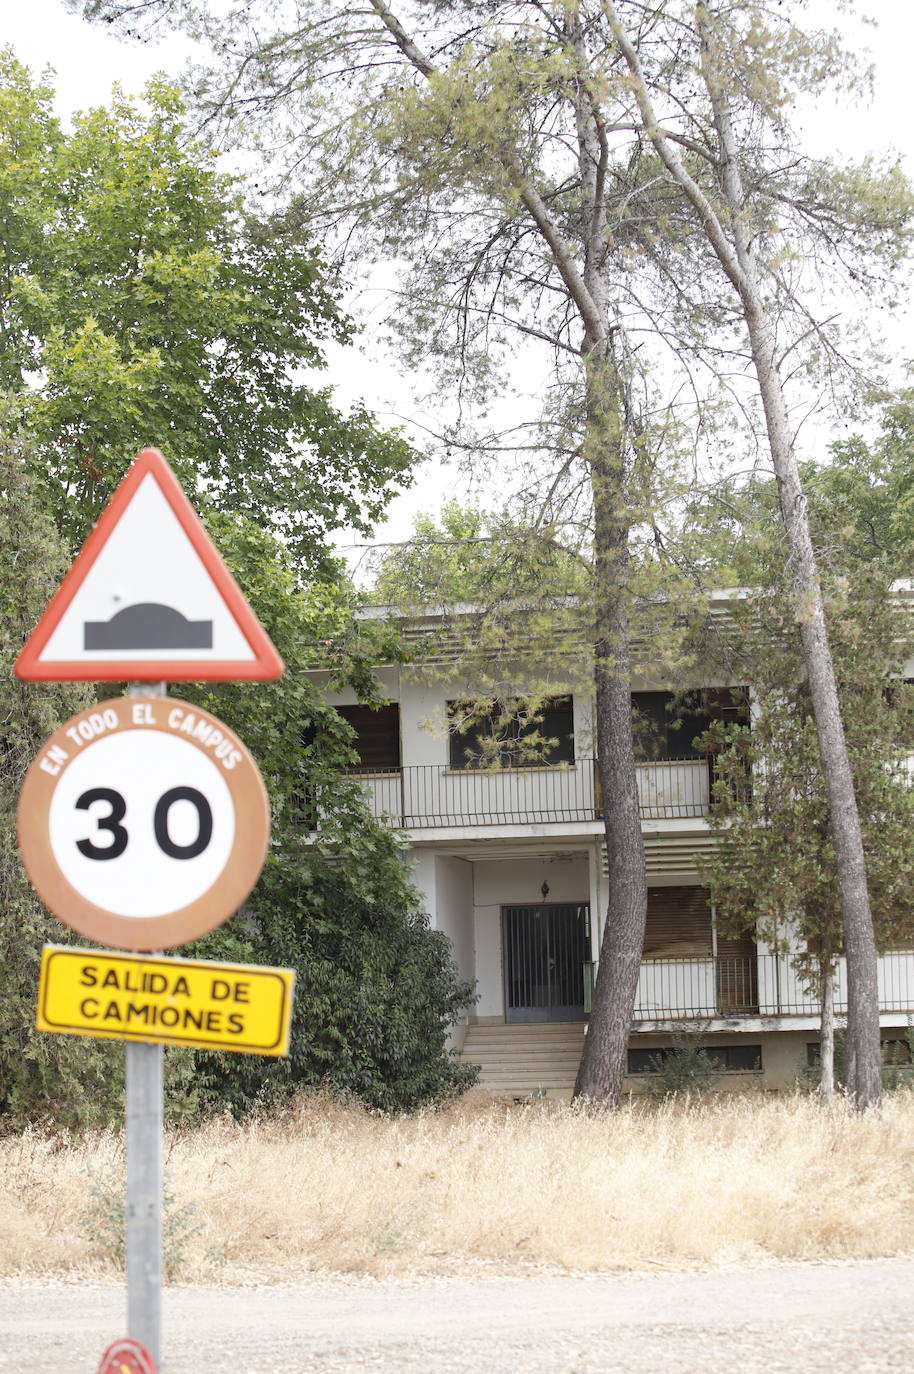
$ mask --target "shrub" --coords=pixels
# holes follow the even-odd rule
[[[720,1074],[706,1049],[707,1022],[682,1022],[672,1032],[673,1048],[651,1060],[655,1071],[649,1082],[649,1090],[654,1096],[667,1097],[681,1093],[701,1093],[710,1091],[719,1080]]]

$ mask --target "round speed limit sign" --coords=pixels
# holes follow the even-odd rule
[[[71,718],[46,741],[27,773],[20,796],[17,821],[20,848],[25,867],[39,896],[64,923],[88,938],[119,948],[138,950],[167,948],[195,939],[222,923],[242,904],[261,872],[269,837],[269,806],[261,776],[248,750],[225,724],[199,707],[171,697],[125,697],[104,701]]]

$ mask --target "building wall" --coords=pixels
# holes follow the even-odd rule
[[[550,903],[587,903],[590,899],[590,869],[587,854],[576,854],[567,857],[534,855],[529,857],[478,861],[473,863],[476,978],[480,995],[475,1011],[476,1020],[502,1020],[505,1013],[504,1003],[501,910],[503,905],[532,905],[546,901]],[[544,882],[550,890],[544,899],[542,892]]]
[[[796,1085],[806,1064],[806,1043],[819,1038],[816,1030],[789,1032],[767,1032],[758,1030],[744,1034],[709,1034],[706,1039],[707,1046],[741,1046],[747,1043],[761,1045],[762,1071],[721,1070],[711,1089],[715,1092],[789,1090]],[[647,1034],[634,1034],[629,1041],[630,1048],[657,1049],[672,1044],[670,1034],[658,1031]],[[635,1094],[651,1091],[651,1074],[626,1075],[624,1090]]]
[[[446,766],[449,760],[447,726],[447,702],[471,695],[472,690],[468,682],[458,679],[429,683],[410,677],[408,669],[390,668],[377,669],[375,674],[381,693],[400,704],[400,723],[403,766],[430,765]],[[592,717],[592,701],[587,693],[573,695],[574,713],[575,747],[577,757],[591,757],[594,752]],[[352,689],[346,688],[338,691],[326,691],[327,701],[336,706],[354,705],[358,699]],[[327,679],[328,674],[313,674],[319,684]]]
[[[462,859],[418,850],[413,852],[413,879],[421,894],[432,928],[442,931],[449,939],[455,964],[461,977],[472,980],[476,978],[474,941],[472,864]],[[458,1049],[462,1046],[465,1024],[454,1026],[451,1036],[451,1045]]]
[[[818,1025],[809,1022],[803,1029],[766,1031],[750,1030],[743,1034],[708,1034],[707,1045],[738,1045],[748,1042],[762,1046],[762,1072],[725,1071],[721,1073],[713,1087],[714,1092],[756,1090],[785,1092],[800,1086],[813,1087],[817,1078],[817,1070],[809,1067],[807,1045],[819,1043],[820,1033]],[[633,1035],[629,1043],[631,1047],[651,1049],[671,1045],[670,1035],[659,1032]],[[650,1075],[639,1074],[625,1077],[625,1092],[640,1093],[650,1089]],[[905,1040],[907,1026],[882,1027],[882,1040]]]
[[[448,761],[448,742],[446,724],[446,695],[439,684],[430,685],[404,680],[401,685],[400,702],[404,766],[428,764],[446,765]]]
[[[473,910],[473,865],[464,859],[448,856],[436,856],[435,863],[437,890],[437,917],[435,925],[447,935],[451,943],[454,960],[461,977],[471,979],[476,976],[475,963]]]
[[[313,672],[308,675],[317,686],[321,687],[326,701],[335,706],[358,704],[358,697],[353,688],[347,686],[336,690],[329,690],[330,673],[324,672]],[[400,675],[397,666],[374,668],[373,673],[380,694],[394,700],[398,699],[400,687]]]

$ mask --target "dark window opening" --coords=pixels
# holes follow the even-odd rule
[[[644,761],[704,758],[708,752],[694,743],[716,721],[739,724],[749,724],[747,688],[740,688],[706,689],[683,693],[663,691],[632,693],[633,723],[636,757]]]
[[[762,1067],[762,1049],[760,1044],[742,1044],[733,1046],[706,1046],[706,1051],[714,1064],[723,1070],[732,1072],[743,1071],[760,1071]]]
[[[888,1038],[881,1041],[882,1060],[884,1064],[900,1066],[912,1066],[912,1047],[910,1038]]]
[[[575,759],[572,696],[552,697],[529,710],[524,701],[493,701],[488,704],[471,701],[452,701],[448,703],[449,737],[449,766],[456,771],[497,767],[504,768],[539,767],[573,763]]]
[[[354,746],[360,763],[352,771],[385,772],[398,772],[401,765],[399,704],[394,703],[376,708],[362,705],[336,707],[337,711],[355,732]]]
[[[762,1048],[760,1044],[741,1044],[730,1046],[703,1046],[704,1053],[708,1056],[715,1068],[723,1072],[757,1072],[762,1070]],[[627,1053],[627,1073],[631,1075],[659,1072],[663,1062],[677,1051],[672,1045],[660,1047],[629,1049]]]
[[[881,1041],[881,1056],[883,1065],[908,1066],[912,1065],[912,1048],[908,1038],[886,1038]],[[820,1042],[806,1042],[806,1055],[808,1067],[818,1069],[821,1063]]]

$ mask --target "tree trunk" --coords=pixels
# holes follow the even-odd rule
[[[761,391],[781,511],[786,531],[800,632],[828,804],[830,830],[835,851],[848,979],[848,1062],[847,1091],[859,1111],[879,1102],[881,1091],[880,1037],[876,945],[868,894],[863,839],[831,655],[816,562],[796,460],[792,450],[782,389],[776,370],[773,338],[756,290],[745,303],[750,339]]]
[[[591,360],[588,378],[588,430],[591,441],[590,465],[595,519],[594,557],[595,583],[594,589],[596,740],[608,860],[608,901],[591,1016],[574,1092],[575,1097],[597,1098],[614,1108],[620,1099],[644,939],[646,912],[646,879],[632,725],[630,673],[629,582],[629,524],[625,500],[623,431],[614,362]]]
[[[762,402],[781,513],[786,532],[799,628],[828,803],[830,830],[835,851],[848,975],[848,1042],[852,1052],[853,1073],[845,1086],[859,1111],[879,1102],[881,1092],[880,1040],[876,944],[868,894],[863,839],[831,654],[815,554],[808,521],[806,501],[791,440],[772,327],[762,297],[754,260],[743,228],[743,197],[737,169],[735,142],[726,109],[718,103],[716,115],[723,157],[722,182],[731,213],[733,236],[741,274],[741,295]]]
[[[718,171],[726,212],[721,216],[684,166],[678,150],[659,125],[637,52],[611,0],[604,0],[604,8],[635,83],[635,95],[646,131],[668,171],[690,201],[726,275],[740,296],[763,406],[780,507],[786,531],[800,633],[829,808],[829,821],[835,853],[848,973],[848,1067],[846,1088],[859,1111],[878,1102],[881,1090],[876,946],[868,895],[862,835],[828,639],[816,561],[797,464],[792,445],[771,320],[760,285],[755,256],[752,225],[743,188],[727,95],[727,80],[717,65],[713,28],[706,3],[700,0],[694,13],[701,44],[701,70],[711,107],[719,154]]]
[[[600,93],[590,80],[586,30],[578,0],[571,0],[566,9],[569,40],[577,55],[580,77],[574,102],[581,187],[580,239],[584,246],[583,280],[593,314],[580,313],[585,327],[585,423],[583,455],[589,469],[594,515],[594,573],[593,600],[596,751],[602,798],[608,868],[607,908],[589,1025],[574,1092],[575,1097],[597,1098],[612,1107],[618,1106],[627,1065],[627,1050],[643,948],[646,913],[646,880],[632,727],[629,606],[631,601],[627,464],[631,436],[626,374],[619,358],[606,268],[609,240],[606,217],[607,134]]]
[[[835,1044],[833,971],[830,959],[825,959],[822,963],[820,970],[820,1079],[818,1091],[821,1100],[828,1101],[834,1096],[834,1054]]]

